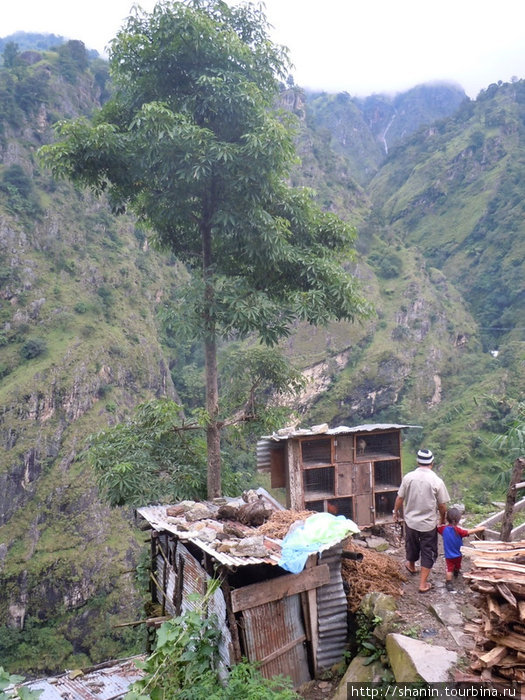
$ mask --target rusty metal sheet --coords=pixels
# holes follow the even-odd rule
[[[257,661],[261,664],[260,671],[264,677],[269,678],[279,675],[290,677],[295,688],[311,679],[307,655],[305,630],[302,615],[300,594],[296,594],[283,599],[245,610],[242,614],[243,624],[243,635],[247,656],[250,661]]]
[[[198,594],[202,597],[206,592],[211,578],[197,560],[180,541],[177,545],[176,554],[177,569],[172,565],[167,563],[160,554],[157,558],[157,570],[158,578],[163,576],[166,566],[166,611],[173,616],[176,616],[175,593],[178,578],[181,574],[177,566],[181,557],[183,562],[182,570],[182,591],[181,612],[198,609],[200,605],[200,600],[192,600],[192,594]],[[218,588],[208,601],[206,608],[209,614],[216,614],[221,634],[218,646],[219,655],[223,663],[228,668],[231,664],[231,650],[232,642],[231,633],[227,623],[226,603],[222,589]]]
[[[124,697],[132,684],[143,676],[143,672],[138,669],[134,662],[135,659],[145,659],[141,656],[103,665],[86,671],[82,674],[72,679],[71,674],[65,674],[55,677],[27,682],[20,686],[42,691],[39,700],[117,700]]]

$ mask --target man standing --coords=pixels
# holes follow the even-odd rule
[[[440,524],[445,524],[446,504],[450,498],[443,480],[433,472],[434,456],[429,449],[420,449],[417,454],[417,468],[403,477],[394,506],[393,515],[396,522],[399,514],[404,514],[405,525],[406,569],[411,575],[416,573],[415,562],[421,558],[419,590],[422,594],[427,592],[433,587],[427,580],[438,554],[438,512]]]

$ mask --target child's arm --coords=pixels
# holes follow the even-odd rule
[[[468,530],[468,534],[469,536],[473,534],[479,533],[485,531],[485,527],[483,526],[478,526],[478,527],[471,529]]]

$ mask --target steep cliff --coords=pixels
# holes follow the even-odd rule
[[[4,119],[1,147],[0,236],[1,283],[0,442],[0,575],[3,594],[0,609],[1,641],[6,662],[16,657],[19,670],[47,671],[88,661],[97,662],[120,653],[134,641],[128,633],[119,633],[111,627],[113,617],[135,619],[140,613],[133,573],[141,545],[132,526],[131,512],[112,511],[102,504],[83,456],[88,434],[122,419],[141,399],[176,395],[158,334],[157,308],[165,290],[177,279],[176,265],[149,251],[144,235],[130,219],[113,217],[106,205],[64,183],[55,183],[34,158],[36,149],[51,136],[50,126],[61,115],[71,116],[90,111],[98,102],[100,88],[91,70],[77,71],[72,81],[65,79],[57,54],[40,54],[37,62],[19,67],[19,82],[46,75],[46,102],[36,101],[24,112],[14,94],[18,126]],[[39,654],[39,643],[52,637],[54,654]]]

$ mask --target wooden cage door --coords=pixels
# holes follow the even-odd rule
[[[354,443],[354,435],[346,435],[338,435],[335,440],[335,462],[353,462],[354,457],[353,453]]]
[[[354,487],[353,508],[354,506],[354,519],[357,525],[362,527],[374,524],[373,500],[372,481],[372,462],[362,462],[354,465],[353,483]]]

